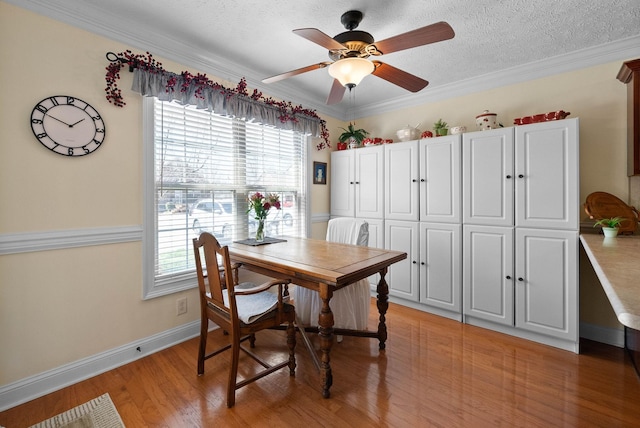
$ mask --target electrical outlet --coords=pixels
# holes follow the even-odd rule
[[[176,315],[181,315],[187,313],[187,297],[183,297],[176,300]]]

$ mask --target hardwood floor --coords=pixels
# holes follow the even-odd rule
[[[228,369],[227,356],[219,356],[207,361],[204,376],[196,376],[197,339],[193,339],[132,363],[0,413],[0,425],[9,428],[26,427],[108,392],[127,427],[306,427],[497,427],[640,427],[640,381],[623,349],[584,340],[579,355],[452,321],[391,303],[387,317],[389,336],[386,351],[380,353],[373,339],[347,337],[332,349],[333,386],[329,400],[320,397],[320,379],[302,342],[298,340],[296,377],[291,379],[285,369],[238,390],[234,409],[226,409],[225,391]],[[279,352],[278,346],[285,343],[284,331],[268,331],[258,335],[256,350],[267,355]],[[210,344],[224,340],[220,331],[211,332]],[[240,372],[254,365],[247,359],[240,362]],[[370,326],[374,326],[376,310],[372,304]]]

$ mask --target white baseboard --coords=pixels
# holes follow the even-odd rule
[[[15,382],[0,387],[0,412],[63,388],[139,359],[197,336],[200,330],[200,320],[198,320],[149,337],[103,352]]]
[[[618,347],[624,347],[624,329],[619,329],[584,323],[580,323],[580,337]]]

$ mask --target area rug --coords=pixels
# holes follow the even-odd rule
[[[103,395],[92,400],[30,427],[31,428],[124,428],[124,425],[108,393],[103,394]]]

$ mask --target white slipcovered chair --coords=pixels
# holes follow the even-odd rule
[[[361,330],[367,330],[371,296],[368,278],[356,282],[334,292],[330,302],[330,306],[334,316],[334,328]],[[369,238],[368,223],[360,219],[345,217],[331,219],[328,223],[326,241],[367,246]],[[318,327],[318,318],[322,303],[318,292],[297,286],[294,291],[294,303],[298,321],[301,325]],[[342,337],[338,337],[339,342]]]

